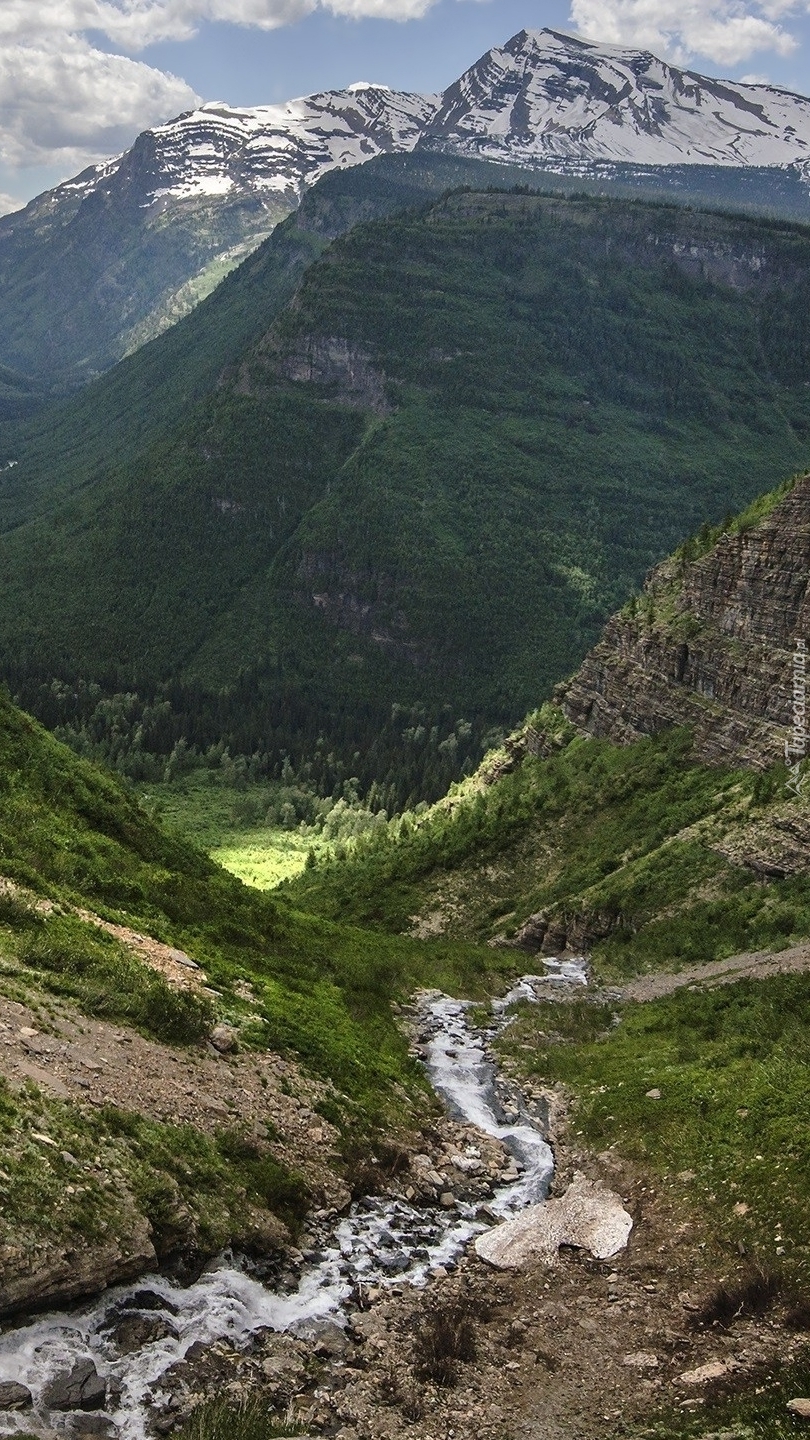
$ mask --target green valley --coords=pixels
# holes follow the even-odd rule
[[[810,1045],[810,750],[806,739],[810,591],[810,235],[806,165],[810,100],[759,81],[716,81],[643,54],[548,30],[522,31],[435,97],[364,82],[277,105],[207,104],[141,136],[133,148],[0,219],[0,935],[0,1435],[88,1440],[441,1440],[788,1440],[810,1422]]]
[[[344,862],[323,861],[293,882],[291,892],[306,908],[396,933],[407,929],[554,953],[565,948],[589,952],[604,979],[619,980],[653,969],[674,969],[752,949],[784,946],[810,932],[805,782],[791,780],[783,755],[793,693],[793,637],[802,632],[806,608],[803,560],[810,535],[810,476],[759,498],[742,515],[685,543],[648,575],[643,592],[614,617],[580,668],[476,773],[429,810],[402,816],[358,839]]]
[[[333,1217],[354,1190],[415,1197],[442,1130],[414,1052],[407,1000],[419,986],[483,1000],[550,954],[589,953],[594,990],[521,1008],[496,1045],[504,1073],[552,1106],[557,1167],[596,1166],[626,1196],[639,1232],[628,1257],[587,1268],[575,1260],[549,1272],[548,1288],[575,1284],[587,1309],[611,1264],[610,1283],[663,1293],[643,1334],[661,1351],[678,1326],[674,1365],[685,1370],[743,1324],[771,1368],[736,1362],[737,1389],[710,1393],[712,1422],[781,1435],[787,1399],[806,1374],[806,1181],[799,1118],[808,1084],[802,1038],[808,988],[810,905],[806,804],[776,757],[790,702],[790,643],[804,613],[810,482],[805,475],[687,543],[649,575],[644,592],[613,618],[575,676],[441,801],[387,820],[364,805],[356,782],[320,802],[291,769],[271,780],[222,749],[206,769],[174,754],[174,781],[143,785],[143,802],[0,699],[0,1002],[10,1050],[0,1100],[0,1178],[5,1199],[3,1240],[18,1258],[5,1266],[0,1301],[9,1314],[36,1296],[61,1302],[157,1265],[185,1276],[229,1240],[249,1255],[278,1265],[314,1204]],[[259,820],[314,848],[303,874],[268,893],[243,885],[180,837],[184,828],[211,843]],[[637,1397],[615,1434],[706,1435],[666,1391]],[[360,1370],[365,1405],[397,1407],[407,1419],[431,1391],[414,1359],[415,1390],[386,1378],[384,1349]],[[499,1366],[486,1338],[525,1313],[526,1300],[511,1281],[497,1312],[469,1310],[489,1387]],[[695,1273],[702,1288],[683,1336],[662,1289],[667,1265],[677,1285]],[[342,1388],[320,1360],[299,1377],[303,1410]],[[647,1255],[664,1219],[692,1238],[666,1263]],[[281,1407],[238,1350],[227,1355],[276,1422]],[[477,1293],[470,1260],[433,1281],[453,1296]],[[436,1406],[470,1403],[468,1370],[437,1390]],[[142,1075],[158,1058],[170,1099],[144,1101]],[[582,1384],[583,1403],[603,1405],[603,1356]],[[206,1117],[196,1101],[214,1077],[228,1100]],[[624,1347],[639,1343],[639,1316],[617,1307]],[[724,759],[724,746],[747,726],[746,766]],[[539,1363],[509,1338],[513,1378]],[[102,1094],[66,1093],[66,1080],[82,1085],[82,1056]],[[392,1293],[391,1324],[425,1325]],[[202,1407],[191,1422],[203,1435],[223,1417]],[[544,1380],[544,1403],[569,1406],[568,1392]],[[119,1067],[114,1047],[125,1050],[120,1091],[105,1099]],[[266,346],[253,357],[253,377],[271,363]],[[458,1130],[433,1163],[448,1167]],[[48,1217],[30,1202],[33,1189],[51,1202]],[[328,411],[350,424],[354,410],[331,403]],[[655,654],[655,685],[643,666]]]

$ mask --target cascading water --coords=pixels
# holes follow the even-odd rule
[[[0,1382],[13,1381],[28,1387],[34,1399],[33,1411],[0,1412],[0,1433],[48,1434],[71,1427],[68,1415],[50,1409],[45,1399],[50,1383],[90,1360],[106,1383],[109,1433],[136,1440],[146,1436],[150,1412],[148,1400],[162,1379],[196,1341],[205,1345],[224,1338],[236,1345],[262,1329],[299,1334],[319,1320],[344,1320],[344,1306],[359,1285],[425,1284],[431,1268],[451,1264],[472,1238],[488,1227],[474,1206],[458,1200],[451,1212],[438,1207],[418,1208],[399,1198],[369,1198],[357,1203],[337,1226],[329,1244],[312,1258],[293,1294],[273,1292],[232,1260],[223,1259],[204,1273],[195,1284],[182,1288],[158,1275],[110,1292],[91,1306],[72,1313],[48,1315],[0,1336]],[[495,1065],[487,1053],[487,1043],[509,1020],[508,1010],[518,1001],[536,999],[554,986],[588,983],[585,961],[548,961],[545,976],[525,976],[505,997],[492,1003],[492,1025],[482,1032],[468,1024],[469,1003],[434,994],[423,997],[420,1007],[426,1071],[452,1116],[501,1141],[513,1157],[515,1178],[500,1187],[487,1209],[503,1217],[546,1196],[553,1172],[553,1155],[539,1128],[522,1106],[508,1116],[497,1094]],[[121,1356],[111,1333],[122,1316],[146,1311],[163,1333],[132,1354]]]

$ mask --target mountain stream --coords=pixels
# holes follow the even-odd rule
[[[450,1209],[412,1205],[403,1199],[382,1196],[361,1199],[337,1225],[327,1243],[310,1257],[294,1292],[272,1291],[232,1256],[220,1257],[190,1286],[182,1287],[160,1275],[109,1291],[91,1305],[68,1313],[46,1315],[0,1336],[0,1381],[26,1385],[33,1397],[33,1410],[0,1411],[0,1435],[73,1433],[77,1416],[49,1409],[44,1395],[53,1381],[89,1361],[107,1386],[106,1410],[81,1417],[82,1432],[144,1440],[162,1379],[196,1342],[204,1346],[222,1339],[237,1345],[262,1329],[306,1335],[307,1327],[327,1319],[345,1324],[344,1308],[359,1286],[424,1285],[435,1267],[451,1266],[470,1241],[488,1227],[477,1206],[460,1200]],[[431,992],[418,1001],[419,1036],[427,1075],[452,1116],[501,1141],[512,1156],[511,1179],[499,1186],[488,1206],[489,1223],[546,1197],[553,1173],[553,1156],[537,1119],[510,1086],[507,1099],[490,1052],[490,1041],[510,1020],[509,1009],[519,1001],[535,1000],[555,989],[587,984],[586,962],[546,960],[546,975],[523,977],[505,997],[492,1002],[492,1022],[478,1030],[467,1017],[471,1004]],[[111,1337],[122,1317],[145,1315],[167,1333],[123,1357]]]

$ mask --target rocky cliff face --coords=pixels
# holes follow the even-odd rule
[[[783,758],[795,724],[794,673],[803,674],[805,645],[810,637],[810,476],[805,476],[760,520],[749,527],[744,520],[721,535],[706,555],[689,560],[689,550],[655,568],[647,578],[642,596],[609,622],[602,638],[571,681],[558,688],[557,696],[568,719],[584,732],[625,743],[679,724],[693,729],[697,759],[764,769]]]

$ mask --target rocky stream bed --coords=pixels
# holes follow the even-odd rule
[[[440,1157],[416,1154],[403,1183],[384,1195],[363,1197],[344,1215],[322,1210],[310,1218],[300,1249],[288,1253],[282,1269],[263,1274],[237,1257],[225,1255],[185,1288],[158,1274],[109,1292],[93,1304],[71,1313],[45,1315],[0,1336],[0,1434],[119,1436],[132,1440],[171,1431],[179,1419],[178,1382],[222,1343],[249,1351],[265,1338],[279,1337],[279,1345],[261,1361],[265,1382],[299,1367],[310,1350],[339,1354],[349,1325],[361,1329],[368,1300],[447,1277],[473,1239],[547,1196],[555,1165],[547,1137],[548,1117],[542,1098],[528,1099],[498,1073],[490,1046],[516,1002],[587,983],[586,962],[545,960],[545,975],[524,977],[507,996],[492,1003],[492,1019],[480,1029],[471,1024],[468,1004],[434,992],[418,996],[411,1014],[418,1049],[434,1089],[448,1108],[450,1140]]]

